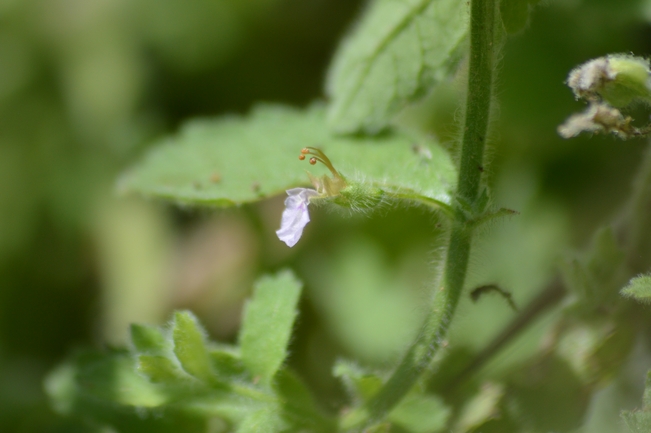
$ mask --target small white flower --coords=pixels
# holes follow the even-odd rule
[[[316,190],[303,188],[294,188],[286,191],[288,195],[285,201],[285,209],[282,214],[281,225],[280,229],[276,231],[277,237],[291,248],[297,243],[301,236],[305,226],[310,220],[308,210],[309,198],[320,195]]]

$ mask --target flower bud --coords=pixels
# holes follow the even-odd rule
[[[571,71],[567,80],[567,84],[573,91],[577,98],[585,99],[591,102],[596,102],[602,100],[615,107],[624,107],[636,100],[642,100],[651,102],[651,73],[648,60],[638,57],[626,55],[610,55],[588,61]]]

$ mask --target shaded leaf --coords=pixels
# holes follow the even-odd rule
[[[301,293],[302,285],[290,271],[284,271],[273,277],[263,277],[256,284],[253,297],[246,305],[240,337],[242,360],[254,376],[259,376],[263,383],[269,383],[284,361],[287,355],[287,349],[297,312],[297,304]]]
[[[47,380],[46,385],[49,395],[63,408],[72,409],[80,396],[110,403],[116,403],[127,406],[154,407],[164,404],[169,400],[164,387],[149,382],[146,378],[135,371],[133,359],[127,353],[119,352],[106,354],[93,352],[83,352],[74,358],[71,362],[64,364],[55,370]]]
[[[163,140],[135,167],[120,180],[119,187],[122,192],[133,192],[186,204],[226,206],[258,201],[265,197],[281,194],[287,189],[310,184],[305,168],[315,175],[325,174],[328,170],[319,165],[312,167],[297,160],[300,150],[306,146],[315,146],[324,150],[341,173],[352,180],[375,184],[387,190],[406,188],[420,195],[448,203],[456,181],[455,169],[448,155],[431,139],[413,132],[391,132],[376,138],[349,138],[335,137],[326,129],[324,108],[316,104],[303,112],[282,106],[260,105],[247,118],[233,117],[194,121],[187,124],[178,135]]]
[[[478,393],[467,401],[461,411],[456,423],[455,431],[465,432],[470,431],[492,419],[499,413],[499,405],[504,395],[504,387],[496,383],[487,382],[483,384]]]
[[[125,352],[109,353],[83,352],[53,371],[46,380],[46,390],[60,413],[77,414],[87,417],[92,416],[98,419],[107,419],[110,425],[119,425],[126,415],[125,423],[133,416],[142,419],[149,417],[161,419],[154,424],[164,424],[174,421],[176,415],[195,420],[206,420],[213,417],[219,417],[233,423],[239,423],[251,412],[259,410],[262,404],[255,399],[232,392],[225,388],[208,387],[172,366],[167,358],[142,355],[141,365],[156,381],[137,371],[133,356]],[[187,431],[178,425],[176,431]],[[166,417],[160,417],[163,410]],[[123,431],[142,431],[136,429]]]
[[[627,274],[625,258],[625,254],[618,244],[613,231],[611,227],[604,227],[597,231],[594,237],[591,250],[584,258],[572,260],[563,264],[562,268],[564,280],[567,285],[578,297],[573,308],[586,312],[591,312],[597,309],[606,308],[610,309],[615,305],[618,297],[616,292],[625,280]]]
[[[356,235],[349,237],[343,242],[328,256],[320,260],[318,267],[311,272],[312,295],[317,302],[317,307],[328,325],[331,331],[351,354],[366,364],[391,362],[404,349],[405,343],[412,340],[417,333],[423,317],[422,300],[411,290],[405,290],[412,284],[407,273],[412,271],[397,272],[377,242],[362,236]]]
[[[565,328],[555,344],[557,355],[567,362],[573,369],[576,375],[587,385],[592,385],[598,383],[606,383],[613,378],[623,364],[628,358],[635,341],[636,333],[630,322],[607,320],[605,318],[600,321],[582,322],[575,322]]]
[[[359,403],[367,401],[380,390],[382,383],[381,378],[365,370],[353,362],[342,360],[337,360],[333,368],[333,375],[341,380],[345,387],[350,397]]]
[[[630,297],[640,302],[647,303],[651,303],[651,275],[640,275],[630,280],[630,281],[626,287],[622,289],[620,293],[626,297]]]
[[[632,433],[648,433],[651,429],[651,370],[647,374],[645,389],[643,397],[643,407],[641,410],[627,411],[622,411],[621,416]]]
[[[341,134],[362,131],[374,133],[384,128],[394,115],[409,102],[421,96],[435,84],[448,75],[451,65],[455,63],[459,49],[466,36],[468,28],[467,2],[455,0],[377,0],[372,3],[353,33],[344,41],[335,58],[327,82],[327,92],[332,101],[328,115],[329,122],[333,129]]]
[[[308,429],[310,431],[318,431],[329,432],[335,430],[335,426],[333,421],[325,417],[317,407],[316,403],[312,395],[301,380],[296,375],[285,369],[281,369],[275,376],[273,386],[281,402],[283,413],[285,418],[298,428]]]
[[[512,415],[514,419],[518,419],[531,431],[571,431],[580,427],[583,422],[588,405],[590,395],[589,390],[568,362],[558,356],[552,355],[534,361],[520,370],[512,372],[508,378],[512,382],[506,395],[504,405]]]

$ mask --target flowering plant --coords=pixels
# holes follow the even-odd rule
[[[50,160],[50,133],[90,142],[76,158],[88,176],[110,153],[115,160],[106,166],[121,168],[126,152],[116,141],[162,135],[117,182],[117,192],[171,202],[171,207],[143,200],[85,199],[106,206],[97,221],[85,222],[81,248],[55,258],[62,263],[83,255],[87,273],[43,266],[23,278],[38,278],[42,272],[59,288],[76,278],[101,293],[99,305],[82,298],[102,313],[92,327],[107,347],[75,351],[45,377],[45,390],[62,423],[39,431],[339,433],[547,433],[620,433],[627,425],[633,433],[651,432],[651,380],[641,404],[642,378],[650,364],[648,313],[641,304],[651,300],[651,224],[651,151],[641,157],[642,143],[587,142],[587,134],[607,133],[625,141],[650,135],[647,107],[651,101],[651,68],[647,59],[627,54],[605,55],[571,70],[566,84],[587,108],[558,127],[573,101],[558,72],[586,53],[611,49],[610,29],[595,31],[595,23],[630,28],[644,18],[642,2],[551,2],[528,19],[538,0],[371,0],[334,55],[323,90],[311,89],[316,102],[305,104],[309,63],[289,53],[327,53],[320,31],[342,34],[339,20],[336,2],[311,2],[285,10],[282,1],[218,2],[149,1],[137,41],[107,36],[110,28],[132,28],[133,22],[93,24],[100,16],[114,21],[137,2],[75,2],[75,14],[57,14],[38,35],[77,43],[75,49],[45,50],[66,60],[33,62],[42,42],[26,51],[12,21],[0,41],[0,59],[10,67],[0,78],[0,100],[12,101],[0,139],[0,174],[32,191],[0,198],[13,204],[3,227],[40,218],[21,218],[25,208],[60,214],[65,243],[77,217],[78,202],[48,197],[40,207],[33,199],[80,186],[65,158]],[[191,120],[170,136],[159,123],[189,111],[183,103],[161,116],[158,108],[187,93],[200,94],[192,109],[219,112],[252,105],[248,95],[261,89],[293,104],[254,104],[248,114]],[[23,362],[20,343],[26,329],[18,302],[0,322],[0,334],[11,336],[5,347],[20,353],[8,361],[1,343],[0,379],[42,370],[42,363]],[[144,48],[155,74],[163,84],[147,116],[122,116],[119,108],[134,110],[141,98],[119,99],[150,73],[137,67],[135,46]],[[57,97],[78,130],[61,132],[61,113],[36,128],[15,127],[10,113],[24,95],[29,115],[49,110]],[[54,63],[66,89],[34,97],[22,87],[31,62],[41,68]],[[5,152],[2,139],[32,134],[46,166],[23,171],[24,150],[18,145]],[[13,386],[0,388],[0,419],[17,406],[41,407],[37,391],[23,393],[15,404]],[[50,242],[40,227],[0,238],[0,250],[21,237]],[[219,91],[175,92],[170,83],[211,81]],[[639,159],[639,174],[626,206],[619,200]],[[582,254],[562,253],[594,231],[591,246]],[[597,216],[622,207],[613,223],[595,228]],[[298,21],[303,34],[288,42],[286,30]],[[298,158],[312,163],[307,176],[293,156],[306,143]],[[52,176],[45,188],[24,173]],[[3,18],[24,5],[10,1],[1,11]],[[110,80],[91,76],[111,64]],[[590,35],[604,44],[586,47],[580,42]],[[131,77],[125,86],[110,87],[122,75]],[[55,25],[57,17],[70,15],[70,25]],[[106,146],[98,158],[86,153],[100,145]],[[33,15],[28,8],[14,19],[18,23]],[[97,27],[95,39],[76,35]],[[39,255],[57,256],[39,244]],[[313,14],[313,24],[295,17]],[[301,237],[312,217],[310,236]],[[86,55],[94,47],[107,55]],[[575,26],[574,41],[564,38]],[[106,131],[101,140],[92,129]]]

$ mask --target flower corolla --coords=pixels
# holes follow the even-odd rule
[[[310,198],[320,195],[315,189],[299,188],[294,188],[286,191],[288,196],[285,200],[285,209],[282,215],[280,229],[276,231],[278,238],[287,244],[287,246],[292,247],[296,244],[302,235],[303,229],[310,220],[308,210],[308,206]]]

